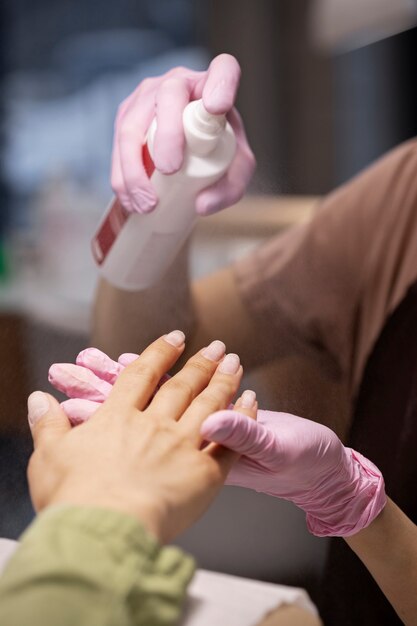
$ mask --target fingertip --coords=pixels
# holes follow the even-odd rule
[[[214,201],[210,196],[200,195],[197,199],[196,204],[196,213],[203,217],[211,215],[218,212],[224,208],[222,204],[218,201]]]
[[[223,53],[214,58],[210,64],[206,83],[204,87],[202,97],[204,105],[209,112],[215,114],[225,114],[231,110],[235,101],[241,74],[240,66],[237,60],[231,54]]]
[[[149,178],[144,173],[143,177],[139,172],[137,175],[126,177],[126,190],[129,195],[130,211],[142,214],[146,214],[152,212],[157,205],[158,201],[158,198]]]
[[[234,102],[234,98],[232,94],[226,90],[226,86],[225,81],[221,81],[212,92],[207,95],[203,94],[203,103],[206,110],[213,115],[223,115],[229,112],[233,106]]]
[[[238,375],[243,373],[243,369],[240,362],[240,356],[234,353],[229,353],[225,355],[225,356],[218,366],[217,371],[223,374],[232,375]]]
[[[70,423],[74,426],[81,424],[88,420],[103,404],[89,400],[75,399],[70,399],[61,403],[60,407],[64,412]]]
[[[132,363],[137,359],[138,359],[140,355],[139,354],[131,353],[122,353],[118,358],[118,363],[124,367],[131,364]]]
[[[71,363],[55,363],[50,366],[48,373],[48,381],[52,385],[59,391],[63,393],[67,393],[67,387],[71,385],[73,381],[74,375],[74,370],[81,367]]]
[[[31,428],[50,410],[50,404],[48,394],[40,391],[35,391],[30,394],[27,401],[28,417],[29,424]]]
[[[165,175],[171,175],[179,171],[183,164],[184,160],[184,137],[167,138],[163,138],[163,140],[157,136],[155,139],[154,161],[156,169]]]
[[[185,335],[183,331],[179,330],[174,330],[167,334],[162,337],[163,340],[173,346],[179,348],[183,347],[185,343]]]
[[[49,368],[48,373],[48,382],[49,382],[54,385],[56,381],[60,376],[62,372],[62,364],[57,363],[53,363]]]
[[[79,352],[76,358],[76,364],[81,366],[85,366],[86,364],[90,364],[92,360],[102,359],[106,354],[101,351],[93,347],[89,347]]]
[[[253,419],[256,419],[258,404],[256,396],[256,392],[252,390],[245,390],[242,394],[237,400],[234,406],[235,410]]]
[[[154,195],[149,193],[145,193],[144,190],[141,190],[137,192],[131,192],[131,205],[132,211],[141,214],[148,214],[152,212],[155,208],[157,204],[158,200]]]

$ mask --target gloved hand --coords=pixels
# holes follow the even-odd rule
[[[64,401],[61,405],[73,425],[85,421],[98,409],[108,396],[114,383],[124,368],[138,358],[138,354],[128,353],[121,354],[117,362],[114,361],[103,352],[95,348],[88,348],[79,353],[76,360],[76,364],[66,363],[53,364],[49,370],[49,381],[57,389],[66,395],[71,399]],[[165,376],[160,383],[164,382]]]
[[[222,411],[208,417],[202,427],[202,435],[206,440],[219,443],[241,454],[228,476],[226,484],[244,487],[292,501],[307,513],[307,526],[312,533],[318,536],[336,535],[347,536],[354,534],[371,523],[385,505],[386,500],[383,477],[376,466],[356,451],[344,446],[333,431],[322,425],[290,414],[259,410],[256,423],[235,411]],[[96,348],[89,348],[78,355],[76,364],[54,364],[50,370],[50,383],[73,399],[63,402],[63,407],[73,424],[86,419],[97,409],[107,396],[123,367],[136,358],[136,354],[124,354],[117,363]]]
[[[202,426],[201,433],[207,441],[216,442],[242,455],[229,474],[227,484],[245,487],[274,496],[290,500],[305,511],[309,531],[318,536],[350,536],[369,525],[384,507],[386,500],[383,477],[376,466],[356,451],[345,447],[333,431],[322,425],[290,414],[259,410],[255,422],[234,411],[221,411],[209,416]]]
[[[196,212],[202,215],[208,215],[236,203],[243,195],[255,168],[255,159],[247,141],[241,118],[233,105],[235,100],[240,78],[240,68],[235,58],[227,54],[221,54],[212,61],[207,71],[194,71],[181,67],[175,68],[161,76],[145,79],[120,105],[116,119],[112,160],[111,185],[122,205],[128,210],[143,213],[149,212],[156,206],[158,199],[144,168],[141,148],[152,120],[156,115],[157,127],[154,148],[154,160],[156,168],[164,174],[171,174],[179,170],[183,161],[185,143],[182,119],[183,110],[190,101],[202,98],[205,108],[212,114],[225,114],[235,133],[237,142],[236,155],[227,172],[219,181],[199,194],[196,201]]]

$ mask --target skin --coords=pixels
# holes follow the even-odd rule
[[[117,380],[108,399],[87,423],[73,428],[57,402],[51,396],[47,396],[49,408],[45,414],[35,419],[29,414],[35,449],[29,464],[28,475],[32,500],[37,512],[53,504],[69,504],[104,507],[124,512],[135,517],[162,542],[169,541],[197,520],[205,511],[220,489],[237,455],[215,444],[210,444],[202,449],[201,424],[210,413],[229,404],[237,390],[243,371],[240,365],[235,373],[222,373],[221,366],[227,358],[218,362],[207,359],[200,352],[193,356],[179,373],[167,382],[149,403],[158,381],[173,365],[184,350],[184,344],[174,347],[162,337],[145,349],[139,358],[126,368]],[[256,414],[256,404],[249,410],[238,404],[243,413],[252,417]]]
[[[129,292],[118,289],[104,280],[100,281],[95,299],[92,344],[116,359],[120,353],[130,351],[133,347],[139,351],[172,323],[185,331],[188,338],[187,347],[179,365],[202,345],[206,345],[220,334],[229,349],[239,354],[245,364],[245,371],[255,370],[259,373],[256,382],[258,396],[267,397],[271,406],[277,406],[283,412],[298,414],[316,422],[320,415],[320,422],[330,427],[344,441],[350,422],[350,398],[345,381],[335,379],[327,374],[315,356],[300,352],[297,346],[285,343],[285,337],[272,329],[268,329],[259,319],[251,316],[240,296],[232,269],[226,268],[206,277],[190,283],[188,275],[187,247],[185,247],[167,274],[159,283],[144,291]]]
[[[408,626],[417,626],[417,527],[392,500],[388,499],[387,503],[383,510],[369,527],[350,537],[345,538],[346,542],[362,561],[374,578],[381,589],[396,611],[401,620]]]

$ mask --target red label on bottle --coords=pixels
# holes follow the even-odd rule
[[[92,241],[92,251],[94,259],[98,265],[102,265],[106,258],[117,237],[130,215],[130,213],[115,199],[111,205]]]
[[[149,151],[147,143],[146,142],[143,146],[142,151],[142,156],[144,168],[149,178],[151,178],[152,175],[155,170],[155,166]]]
[[[131,214],[120,203],[116,198],[112,203],[97,231],[92,241],[92,251],[94,259],[98,265],[102,265],[110,251],[117,237]],[[147,144],[144,144],[142,150],[142,156],[144,168],[149,179],[155,170],[155,166],[149,151]]]

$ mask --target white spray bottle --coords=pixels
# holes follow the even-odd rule
[[[236,140],[232,129],[224,115],[213,115],[207,112],[201,99],[188,104],[183,113],[183,120],[186,145],[183,165],[179,171],[171,175],[165,175],[156,170],[153,161],[153,145],[156,128],[156,120],[152,121],[143,150],[143,162],[159,199],[156,208],[150,214],[133,214],[126,211],[117,200],[113,201],[106,213],[92,241],[93,255],[103,277],[116,286],[125,290],[139,290],[148,288],[163,276],[191,231],[196,221],[195,202],[198,193],[221,178],[228,168],[235,154]]]

